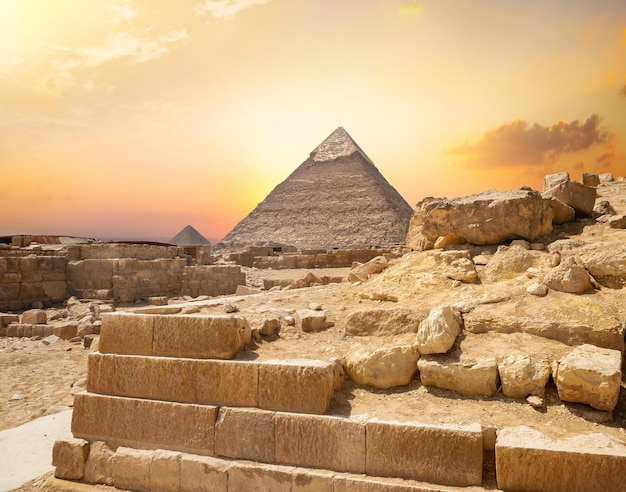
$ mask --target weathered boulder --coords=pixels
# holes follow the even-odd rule
[[[553,224],[561,224],[569,222],[575,219],[575,209],[554,196],[551,196],[546,198],[548,201],[553,212]]]
[[[351,269],[348,275],[348,279],[350,282],[365,281],[370,278],[371,275],[378,273],[388,267],[388,262],[386,257],[382,256],[378,256],[369,261],[364,264],[358,264]]]
[[[466,283],[474,283],[477,279],[477,272],[473,261],[469,251],[453,251],[429,252],[428,256],[434,260],[434,269],[440,272],[448,278],[452,280],[457,280]]]
[[[326,321],[326,314],[324,311],[310,310],[298,310],[296,313],[296,319],[302,331],[307,332],[323,330],[333,326],[334,323]]]
[[[422,384],[426,386],[431,386],[454,391],[461,394],[473,396],[494,396],[497,392],[499,379],[497,363],[495,358],[486,358],[474,361],[455,361],[428,356],[420,358],[418,362],[418,367]]]
[[[418,349],[412,345],[401,345],[393,347],[383,347],[372,351],[362,350],[356,350],[350,353],[344,362],[344,368],[351,380],[358,384],[383,389],[409,384],[417,371],[417,362],[420,356]]]
[[[588,343],[598,346],[618,350],[624,350],[624,328],[621,322],[599,302],[586,296],[573,296],[564,293],[552,292],[550,302],[534,296],[528,296],[495,304],[479,304],[463,315],[464,327],[465,331],[478,334],[490,332],[509,333],[525,333],[556,340],[572,346]]]
[[[571,256],[563,259],[559,265],[555,267],[545,275],[544,280],[545,285],[551,289],[563,292],[580,294],[593,289],[589,275],[585,268],[577,262],[575,257]]]
[[[502,391],[505,396],[512,398],[524,398],[530,395],[542,396],[551,373],[549,361],[545,358],[538,358],[533,356],[522,354],[513,354],[501,360],[498,364],[499,374],[502,386]]]
[[[614,181],[614,175],[613,177],[612,173],[602,173],[600,174],[599,175],[599,179],[600,183],[606,183]]]
[[[591,216],[597,194],[595,188],[570,180],[568,175],[566,179],[562,179],[565,173],[558,173],[558,179],[549,179],[551,175],[544,177],[544,189],[542,196],[545,198],[555,197],[571,207],[575,209],[577,215],[585,217]]]
[[[612,215],[616,213],[614,208],[608,200],[602,199],[604,200],[597,200],[594,206],[593,213],[598,216],[607,215]]]
[[[606,241],[581,247],[576,250],[580,261],[589,273],[599,283],[604,286],[614,288],[622,288],[626,282],[626,244],[621,240],[615,241]]]
[[[626,229],[626,215],[622,214],[620,214],[613,217],[611,217],[607,222],[609,226],[609,227],[617,229]]]
[[[540,251],[528,250],[518,246],[500,246],[487,265],[481,275],[481,278],[493,282],[512,278],[516,277],[525,272],[530,268],[550,268],[558,264],[558,255],[554,254],[550,254]]]
[[[442,236],[452,236],[456,239],[478,245],[497,244],[509,239],[521,238],[535,240],[552,232],[552,210],[547,201],[543,200],[538,192],[530,190],[515,190],[503,192],[492,190],[482,193],[448,200],[444,198],[427,198],[418,203],[411,219],[406,241],[407,246],[416,250],[432,249],[438,238]]]
[[[52,463],[55,467],[55,477],[72,480],[81,480],[84,476],[85,463],[89,454],[89,442],[82,439],[67,439],[63,440],[59,440],[54,443],[52,457]]]
[[[595,187],[599,185],[600,183],[599,175],[596,173],[582,173],[582,183],[586,186]]]
[[[526,292],[531,295],[539,297],[545,297],[548,293],[548,287],[541,283],[537,282],[531,282],[526,288]]]
[[[381,336],[396,335],[408,333],[416,333],[420,322],[425,318],[425,314],[406,308],[371,308],[354,311],[348,314],[344,321],[344,334],[354,336]]]
[[[621,367],[622,363],[620,351],[602,348],[586,344],[575,348],[566,356],[560,360],[555,380],[560,399],[564,401],[585,403],[599,410],[612,411],[618,402],[621,378]]]
[[[425,320],[420,323],[416,337],[416,342],[422,354],[430,354],[445,353],[451,348],[460,332],[461,328],[452,310],[449,306],[441,306],[433,309]]]
[[[543,191],[546,191],[559,185],[566,182],[570,181],[569,173],[565,172],[558,172],[560,173],[549,174],[544,176],[543,187]]]
[[[28,310],[24,312],[21,316],[21,323],[26,324],[47,324],[47,315],[45,310],[39,309],[31,309],[33,310]]]

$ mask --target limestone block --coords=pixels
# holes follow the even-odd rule
[[[80,393],[74,396],[74,409],[72,419],[72,431],[74,436],[92,440],[115,440],[123,444],[132,445],[139,443],[156,446],[162,445],[174,450],[187,451],[191,450],[210,455],[214,453],[214,430],[217,408],[213,406],[175,403],[100,395],[89,393]]]
[[[276,463],[355,473],[365,473],[366,455],[366,429],[363,423],[343,418],[323,416],[277,413],[275,417]]]
[[[559,361],[559,365],[557,370],[556,383],[560,399],[564,401],[586,403],[599,410],[612,411],[618,401],[620,388],[622,359],[620,351],[601,348],[592,345],[586,344],[575,348],[566,356]]]
[[[437,426],[398,422],[388,422],[373,420],[366,423],[367,475],[405,478],[446,485],[467,486],[482,484],[483,457],[483,446],[482,429],[479,424],[460,426],[445,425]]]
[[[595,188],[576,182],[567,180],[559,183],[551,188],[545,190],[541,195],[546,198],[555,197],[571,207],[575,209],[577,215],[585,217],[591,216],[597,195]]]
[[[416,338],[416,342],[419,348],[420,353],[424,354],[445,353],[451,348],[460,332],[461,328],[452,310],[449,306],[441,306],[433,308],[427,318],[420,323]]]
[[[88,371],[86,388],[88,392],[109,395],[114,395],[117,376],[115,372],[115,356],[110,354],[102,354],[98,352],[93,352],[88,355]]]
[[[560,172],[558,173],[549,174],[544,176],[543,187],[542,191],[546,191],[555,187],[563,183],[570,181],[569,173],[565,172]]]
[[[252,491],[265,492],[291,492],[292,478],[291,473],[292,469],[287,467],[281,467],[273,465],[237,462],[233,462],[228,471],[228,492],[248,492]]]
[[[115,312],[102,314],[102,323],[99,349],[103,353],[109,353],[135,355],[152,355],[153,339],[154,317],[148,315],[124,313],[125,312]]]
[[[235,315],[191,315],[187,316],[180,315],[156,316],[154,320],[154,331],[153,356],[184,357],[219,359],[230,359],[243,349],[245,341],[245,332],[249,327],[244,317]]]
[[[436,270],[440,272],[447,278],[460,281],[466,283],[474,283],[477,279],[477,272],[469,251],[438,251],[429,253],[429,260],[434,261]]]
[[[386,256],[378,256],[363,264],[358,264],[351,269],[348,275],[348,279],[350,282],[365,281],[369,279],[372,275],[380,272],[389,266]]]
[[[45,296],[51,299],[52,302],[60,302],[64,300],[67,296],[67,284],[65,280],[57,280],[55,281],[49,280],[42,283]]]
[[[309,332],[323,330],[333,326],[333,323],[326,321],[326,315],[324,311],[310,310],[298,310],[296,313],[296,319],[303,332]]]
[[[150,465],[153,452],[146,450],[119,447],[116,452],[112,460],[111,468],[115,487],[121,489],[125,489],[144,492],[150,492]]]
[[[587,343],[602,347],[620,350],[624,350],[624,328],[619,320],[601,303],[589,296],[574,296],[557,292],[552,292],[549,304],[543,299],[532,296],[526,296],[518,300],[479,305],[463,316],[465,330],[472,333],[485,333],[493,331],[501,333],[526,333],[559,341],[574,346]],[[541,317],[535,314],[541,312]]]
[[[363,476],[338,475],[333,478],[334,492],[430,492],[446,492],[452,489],[447,487],[444,489],[433,485],[398,479]]]
[[[497,483],[499,489],[506,490],[553,492],[568,492],[582,490],[586,492],[600,492],[624,490],[624,476],[626,476],[626,444],[604,434],[581,435],[562,440],[554,440],[533,429],[527,427],[503,428],[498,431],[495,451]]]
[[[463,394],[473,396],[493,396],[497,393],[499,379],[496,360],[492,358],[486,358],[474,361],[455,362],[451,360],[428,358],[422,357],[418,362],[418,367],[422,384],[450,390]]]
[[[64,323],[55,324],[52,329],[52,333],[57,336],[61,339],[65,340],[69,340],[77,336],[78,323],[73,321],[63,322]]]
[[[334,390],[334,364],[317,360],[299,360],[269,360],[259,365],[259,407],[264,409],[273,410],[319,414],[325,413],[329,406]]]
[[[405,308],[370,308],[357,310],[352,312],[347,315],[344,321],[344,334],[352,336],[386,336],[417,332],[420,321],[426,316],[422,313]]]
[[[525,398],[530,395],[542,396],[551,373],[550,362],[545,358],[539,358],[527,355],[517,355],[513,354],[506,357],[498,363],[498,369],[502,386],[502,391],[504,395],[510,398]]]
[[[583,247],[577,252],[581,261],[589,273],[602,285],[613,288],[622,288],[626,283],[626,245],[622,239],[614,241],[605,241]]]
[[[491,282],[496,282],[515,277],[527,272],[529,268],[550,268],[554,266],[558,263],[558,256],[539,251],[528,250],[519,246],[500,246],[485,268],[481,275],[482,278]]]
[[[575,258],[570,256],[563,259],[559,265],[555,267],[546,274],[544,278],[544,282],[546,286],[554,290],[569,293],[583,293],[593,289],[589,275],[584,267],[577,262]]]
[[[479,245],[498,244],[508,239],[524,238],[532,241],[552,232],[552,209],[537,191],[517,190],[502,192],[492,190],[478,194],[449,200],[441,198],[427,198],[417,205],[410,222],[406,240],[407,247],[417,250],[432,249],[439,236],[454,236],[459,240]]]
[[[114,381],[112,395],[189,403],[196,403],[196,360],[192,359],[172,358],[163,358],[139,356],[115,355],[111,365],[111,357],[105,357],[101,366],[101,371],[109,369],[109,378]]]
[[[187,454],[182,454],[181,461],[181,472],[180,487],[181,491],[190,492],[228,492],[228,474],[229,462],[210,457]]]
[[[113,485],[113,481],[112,462],[115,452],[106,442],[100,441],[95,441],[90,444],[90,451],[85,466],[84,478],[87,483],[95,483],[109,485]]]
[[[20,322],[24,324],[47,324],[47,315],[45,310],[39,309],[34,309],[25,311],[21,316]]]
[[[301,468],[295,468],[292,472],[292,485],[291,492],[334,492],[333,479],[334,475],[332,472],[313,470]]]
[[[89,451],[89,443],[82,439],[68,439],[66,440],[58,440],[54,443],[52,455],[52,465],[56,467],[54,473],[55,477],[71,480],[81,480],[84,476],[85,465]]]
[[[597,187],[600,183],[600,179],[598,174],[596,173],[582,173],[582,183],[586,186]]]
[[[345,361],[345,370],[351,380],[358,384],[383,389],[409,384],[417,371],[417,362],[421,354],[415,345],[400,345],[392,347],[383,347],[373,350],[358,350],[350,351]]]
[[[242,459],[270,463],[274,463],[275,459],[274,420],[274,412],[255,409],[246,409],[221,407],[215,427],[215,455],[238,459]]]
[[[196,365],[197,369],[197,399],[198,403],[206,404],[251,407],[257,407],[259,402],[259,388],[258,384],[259,374],[258,364],[254,362],[240,361],[198,360]]]
[[[10,314],[0,313],[0,328],[6,327],[11,323],[15,323],[19,322],[19,315],[15,314]]]
[[[181,490],[180,486],[181,476],[181,453],[164,450],[153,451],[150,463],[150,492],[177,492]]]
[[[553,213],[553,224],[563,224],[575,220],[575,211],[573,207],[571,207],[559,199],[553,196],[549,197],[546,197],[551,208]]]

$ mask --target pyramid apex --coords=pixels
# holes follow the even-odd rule
[[[344,156],[350,156],[356,152],[360,153],[363,157],[371,163],[372,162],[356,143],[344,128],[340,126],[336,129],[320,144],[311,152],[311,158],[315,161],[319,162],[332,160]]]

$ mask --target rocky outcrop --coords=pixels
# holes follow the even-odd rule
[[[536,191],[516,190],[501,192],[492,190],[482,193],[448,200],[444,198],[427,198],[418,204],[412,216],[406,241],[407,246],[416,250],[432,249],[439,237],[449,237],[456,242],[466,242],[478,245],[497,244],[509,239],[521,238],[531,240],[535,240],[548,234],[552,231],[553,212],[548,202]]]
[[[546,286],[554,290],[570,293],[580,294],[593,289],[589,275],[584,267],[577,262],[575,257],[570,256],[562,260],[560,264],[547,273],[544,278],[544,282]]]
[[[487,264],[486,269],[481,273],[481,278],[493,282],[516,277],[526,272],[531,268],[540,269],[545,269],[553,267],[557,265],[559,260],[558,255],[545,253],[540,251],[529,250],[517,245],[510,246],[500,246],[497,251]]]
[[[626,244],[620,240],[615,240],[585,246],[577,250],[578,257],[586,269],[594,278],[597,281],[604,286],[614,288],[622,288],[626,283]]]
[[[595,188],[570,180],[568,173],[559,173],[555,175],[549,175],[544,178],[544,190],[542,194],[544,198],[554,197],[574,209],[577,215],[584,217],[591,216],[594,206],[597,194]]]

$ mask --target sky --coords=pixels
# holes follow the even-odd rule
[[[412,207],[426,196],[455,197],[492,189],[505,190],[528,186],[541,190],[544,174],[565,171],[578,180],[583,172],[626,176],[626,3],[622,0],[507,1],[503,0],[177,0],[0,0],[0,234],[58,234],[110,239],[168,240],[189,223],[213,243],[221,239],[301,163],[336,128],[342,125]]]

